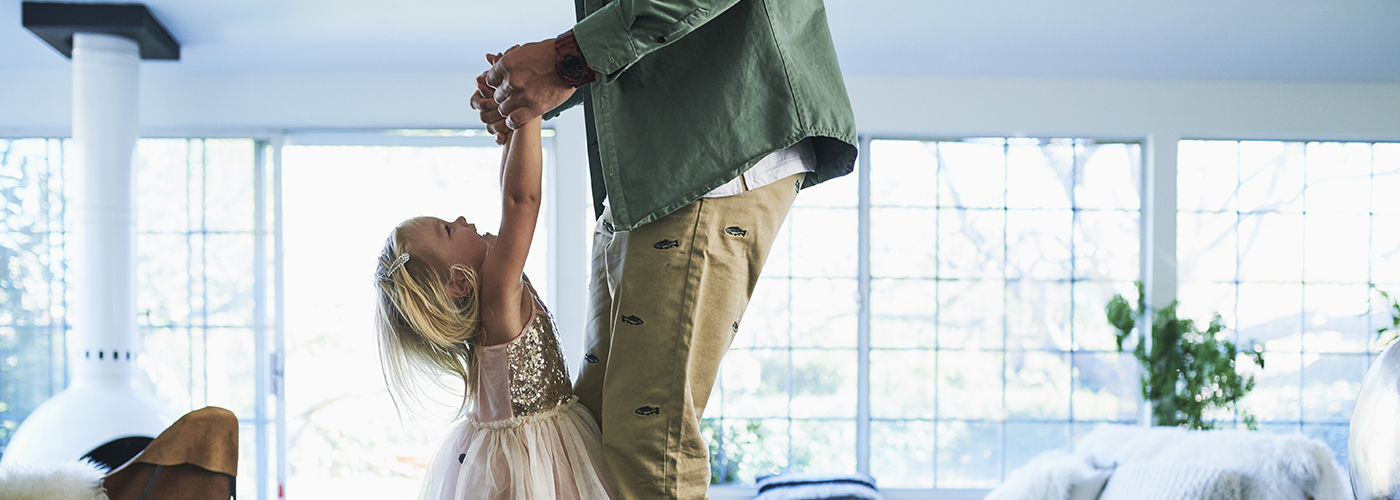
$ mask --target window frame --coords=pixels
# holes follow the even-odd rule
[[[1186,136],[1170,132],[1131,136],[1079,132],[1036,135],[1062,137],[1099,137],[1106,141],[1118,139],[1141,143],[1142,169],[1141,201],[1139,210],[1141,279],[1145,282],[1149,304],[1167,304],[1176,297],[1177,185],[1178,146],[1181,140],[1261,140],[1243,133],[1226,136],[1196,135]],[[285,484],[285,416],[281,356],[284,348],[282,306],[281,148],[290,137],[311,132],[344,132],[333,129],[303,131],[271,130],[176,130],[148,136],[155,138],[249,138],[257,141],[257,163],[269,180],[258,207],[266,207],[267,233],[272,237],[269,261],[271,286],[261,293],[271,294],[271,323],[263,327],[267,332],[265,366],[258,369],[262,389],[275,398],[277,414],[268,416],[267,423],[278,427],[274,450],[258,463],[259,470],[275,469],[276,484]],[[865,396],[857,399],[857,462],[860,470],[869,472],[869,316],[868,299],[859,305],[860,338],[857,345],[859,361],[857,386]],[[869,157],[862,153],[855,174],[861,177],[858,287],[863,297],[869,297]],[[887,489],[881,491],[888,498],[980,498],[990,490],[977,489]],[[938,140],[946,137],[888,134],[860,134],[861,152],[868,151],[871,140]],[[750,486],[719,485],[709,488],[715,498],[752,498],[756,491]],[[556,156],[559,162],[587,166],[579,151],[556,147]],[[587,252],[587,242],[569,242],[553,234],[550,240],[559,242],[557,253]],[[551,300],[583,300],[587,293],[581,290],[562,291],[562,287],[551,286]],[[64,138],[67,133],[7,133],[6,138]],[[267,473],[260,478],[259,499],[276,492]],[[560,138],[582,143],[582,132],[569,128]],[[1277,139],[1288,141],[1333,141],[1324,134],[1317,137]],[[1345,138],[1341,141],[1392,142],[1395,138]],[[1017,134],[977,134],[981,136],[1013,137]],[[560,231],[559,225],[551,224],[550,231]],[[555,255],[549,259],[553,271]],[[551,272],[551,281],[558,275]]]
[[[225,130],[221,131],[170,131],[144,135],[137,139],[178,140],[243,139],[253,142],[253,160],[247,172],[252,176],[253,198],[253,270],[253,323],[245,327],[254,334],[254,416],[238,418],[239,426],[250,425],[255,428],[255,482],[259,500],[277,495],[268,482],[270,474],[269,465],[273,453],[268,443],[272,432],[283,433],[280,420],[269,416],[269,405],[281,406],[280,394],[275,403],[257,394],[269,395],[269,384],[275,386],[270,362],[277,359],[277,352],[271,351],[269,344],[273,337],[280,338],[280,331],[270,320],[268,307],[272,307],[271,315],[280,316],[280,289],[274,292],[274,303],[270,304],[266,296],[280,274],[280,267],[274,272],[267,255],[268,235],[279,240],[280,234],[269,234],[268,222],[280,230],[279,221],[269,221],[269,210],[276,214],[276,209],[268,204],[268,190],[274,186],[268,170],[268,153],[278,135],[264,131]],[[34,139],[58,141],[61,154],[58,167],[65,179],[71,174],[66,146],[72,139],[69,131],[28,134],[9,132],[2,137],[7,140]],[[65,318],[61,323],[49,326],[63,331],[59,343],[50,355],[59,358],[53,362],[64,372],[60,375],[63,385],[51,391],[51,396],[63,390],[71,381],[66,338],[72,327]],[[62,193],[64,205],[75,200],[68,197],[71,193],[64,189]],[[218,232],[189,229],[188,234],[205,234]],[[150,326],[137,325],[138,336]],[[274,255],[270,258],[280,266],[280,258]],[[59,231],[66,235],[71,231],[64,226]],[[140,240],[140,228],[133,228]],[[133,164],[133,173],[139,166]],[[202,325],[201,328],[218,326]],[[273,425],[277,430],[268,430]]]
[[[870,474],[872,404],[871,374],[871,285],[873,277],[871,269],[871,233],[872,185],[871,142],[888,140],[931,142],[950,141],[959,142],[983,137],[1012,139],[1026,137],[1021,135],[970,134],[965,136],[931,136],[884,134],[859,134],[860,153],[853,175],[857,176],[857,270],[856,276],[859,299],[857,314],[857,327],[856,434],[855,448],[857,472]],[[1138,208],[1128,210],[1137,215],[1139,231],[1148,231],[1145,213],[1149,197],[1146,192],[1151,170],[1150,138],[1121,137],[1098,134],[1058,134],[1031,136],[1036,137],[1091,140],[1096,144],[1128,143],[1136,145],[1139,164],[1141,169],[1138,181]],[[982,498],[990,488],[882,488],[881,492],[890,498],[960,498]],[[711,485],[711,493],[718,498],[747,498],[755,492],[752,487],[732,483]],[[1145,279],[1146,253],[1141,247],[1147,242],[1139,236],[1139,279]],[[1133,396],[1139,409],[1135,416],[1139,422],[1143,413],[1141,397],[1133,390]],[[1081,352],[1092,353],[1099,351],[1070,349],[1064,355]],[[1095,423],[1096,419],[1076,420],[1072,422]],[[1012,470],[1002,470],[1003,480]],[[1087,281],[1071,276],[1072,281]],[[1002,352],[1010,348],[1002,345]],[[1082,210],[1076,206],[1069,210]]]
[[[1213,142],[1222,147],[1227,142],[1236,154],[1228,166],[1235,174],[1226,206],[1216,209],[1196,207],[1174,211],[1177,217],[1207,215],[1229,216],[1233,219],[1226,234],[1233,236],[1231,247],[1234,251],[1232,273],[1227,281],[1215,277],[1183,281],[1179,284],[1230,286],[1231,307],[1218,312],[1226,316],[1225,325],[1232,333],[1233,341],[1239,344],[1257,340],[1262,347],[1268,341],[1242,336],[1240,318],[1242,288],[1252,286],[1298,285],[1298,320],[1305,323],[1309,312],[1309,291],[1310,285],[1356,287],[1364,285],[1368,287],[1367,308],[1365,314],[1364,351],[1311,349],[1307,340],[1310,330],[1305,324],[1299,326],[1297,335],[1300,340],[1297,350],[1265,350],[1266,357],[1293,357],[1298,359],[1297,380],[1285,387],[1297,390],[1297,418],[1272,419],[1256,415],[1260,429],[1288,430],[1317,437],[1309,430],[1322,428],[1345,429],[1349,424],[1349,418],[1324,417],[1310,418],[1307,400],[1309,356],[1364,359],[1368,368],[1384,349],[1376,343],[1376,321],[1380,315],[1376,287],[1382,290],[1395,282],[1378,281],[1376,273],[1375,216],[1392,217],[1396,214],[1375,211],[1375,185],[1378,175],[1396,175],[1396,171],[1377,174],[1376,145],[1400,149],[1400,139],[1368,138],[1319,139],[1313,138],[1205,137],[1187,136],[1178,141],[1178,145],[1189,142],[1203,143],[1194,146],[1205,149]],[[1308,224],[1309,215],[1367,217],[1366,282],[1309,278],[1306,256]],[[1364,211],[1334,211],[1324,207],[1315,207],[1308,201],[1313,175],[1313,161],[1314,147],[1359,145],[1365,145],[1368,151],[1367,166],[1368,208]],[[1297,279],[1244,278],[1241,271],[1245,251],[1240,233],[1249,218],[1278,215],[1297,216],[1303,233],[1298,250],[1302,258]],[[1241,188],[1247,181],[1242,171],[1245,143],[1278,143],[1282,150],[1297,148],[1300,182],[1296,207],[1273,208],[1240,206]],[[1243,426],[1238,408],[1226,424]],[[1346,463],[1344,448],[1331,450],[1342,464]]]

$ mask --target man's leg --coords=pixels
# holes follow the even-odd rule
[[[592,246],[591,271],[589,286],[589,311],[585,326],[584,355],[574,389],[580,403],[589,409],[600,428],[604,425],[600,413],[602,406],[603,386],[612,338],[612,329],[616,316],[613,298],[621,273],[628,232],[615,230],[611,222],[611,213],[606,209],[596,222]]]
[[[578,383],[581,401],[601,379],[601,403],[591,407],[599,415],[607,458],[624,499],[705,498],[710,476],[707,449],[698,428],[722,358],[731,343],[773,241],[795,198],[799,175],[733,197],[701,199],[662,218],[630,231],[622,258],[626,267],[610,298],[607,328],[597,313],[604,310],[595,292],[585,359],[597,359],[598,363],[585,363]],[[595,269],[595,291],[599,282]]]

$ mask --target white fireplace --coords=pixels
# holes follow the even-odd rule
[[[144,5],[63,4],[24,2],[24,25],[60,51],[71,50],[73,70],[73,137],[76,148],[76,196],[69,201],[75,216],[72,269],[75,297],[69,319],[75,342],[69,342],[70,385],[31,413],[13,435],[0,462],[0,468],[76,461],[109,443],[138,449],[172,423],[175,417],[152,396],[135,388],[133,379],[141,353],[137,324],[135,277],[136,252],[134,152],[138,136],[138,87],[140,64],[151,24],[165,32],[153,18],[132,30],[126,15],[136,9],[150,16]],[[111,20],[115,27],[103,27],[103,20]]]

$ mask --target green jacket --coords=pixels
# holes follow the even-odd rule
[[[607,196],[616,228],[629,229],[664,216],[743,173],[764,156],[811,137],[816,155],[816,172],[807,175],[803,188],[852,172],[857,152],[854,118],[835,53],[822,0],[574,0],[580,20],[572,30],[588,65],[599,74],[599,80],[581,87],[566,103],[546,114],[547,119],[583,101],[585,108],[595,207],[601,215],[603,196]]]

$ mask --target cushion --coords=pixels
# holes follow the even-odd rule
[[[1096,500],[1113,470],[1097,468],[1087,457],[1072,455],[1063,450],[1056,449],[1044,452],[1026,464],[1012,471],[1001,485],[990,493],[984,500]]]
[[[1118,466],[1100,495],[1099,500],[1241,500],[1241,484],[1238,476],[1224,468],[1173,463],[1134,462]]]
[[[760,478],[757,482],[759,493],[754,500],[884,500],[883,496],[877,491],[874,478],[863,474],[823,474],[801,473],[784,473]]]
[[[1113,469],[1096,469],[1091,473],[1084,476],[1077,477],[1075,481],[1071,485],[1069,491],[1068,500],[1096,500],[1100,498],[1101,494],[1111,477]]]

